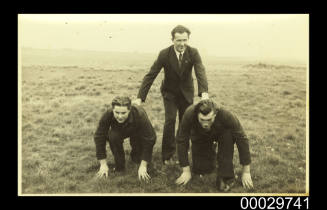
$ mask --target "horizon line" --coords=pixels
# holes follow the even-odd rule
[[[81,51],[101,52],[120,53],[130,53],[147,54],[151,54],[152,55],[157,54],[159,53],[153,52],[144,52],[135,50],[133,51],[127,51],[111,50],[91,49],[68,48],[45,48],[35,47],[25,46],[21,46],[21,49],[25,49],[44,50],[62,50]],[[287,60],[301,62],[306,63],[307,61],[302,59],[296,58],[275,57],[264,57],[246,56],[234,55],[224,56],[214,55],[210,53],[202,53],[203,55],[211,57],[220,58],[234,58],[253,59],[266,59],[277,60]]]

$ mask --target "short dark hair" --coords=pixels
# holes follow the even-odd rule
[[[120,106],[126,106],[128,109],[129,111],[131,107],[131,99],[129,97],[125,96],[116,96],[112,101],[112,107],[113,109],[115,105]]]
[[[206,100],[201,100],[196,106],[195,110],[197,114],[202,113],[200,114],[206,115],[210,113],[212,110],[215,114],[217,111],[216,107],[214,103],[211,99],[204,99]]]
[[[174,39],[175,33],[182,33],[186,32],[188,35],[188,37],[191,33],[189,29],[184,26],[180,25],[178,25],[171,31],[172,39]]]

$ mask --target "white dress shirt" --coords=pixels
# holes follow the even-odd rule
[[[174,50],[176,54],[177,58],[178,61],[179,59],[179,54],[182,53],[182,57],[183,59],[183,55],[185,51],[185,50],[181,52],[177,51],[174,46]]]

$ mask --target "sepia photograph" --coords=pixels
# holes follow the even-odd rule
[[[309,14],[18,14],[18,41],[18,196],[208,196],[309,196]]]

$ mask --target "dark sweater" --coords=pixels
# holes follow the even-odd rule
[[[132,105],[131,110],[127,119],[123,124],[119,124],[114,117],[112,108],[110,108],[105,112],[101,118],[97,128],[94,136],[94,140],[96,147],[96,156],[98,160],[104,159],[107,157],[106,152],[106,142],[108,139],[108,134],[110,128],[115,130],[122,134],[123,138],[126,138],[132,136],[137,136],[143,145],[143,149],[141,159],[150,162],[152,155],[152,150],[156,140],[156,135],[154,130],[151,124],[145,111],[142,107]]]
[[[176,138],[178,155],[180,160],[181,167],[185,167],[189,165],[188,156],[189,141],[191,134],[192,129],[192,135],[205,136],[208,138],[218,138],[220,134],[221,134],[227,130],[230,130],[232,133],[233,140],[236,144],[239,152],[240,163],[243,165],[247,165],[251,163],[251,159],[250,155],[248,138],[247,138],[239,121],[234,115],[225,109],[216,107],[217,111],[218,111],[216,115],[215,120],[211,128],[209,133],[206,133],[201,126],[195,113],[195,105],[190,105],[184,113],[183,117],[180,130]]]

